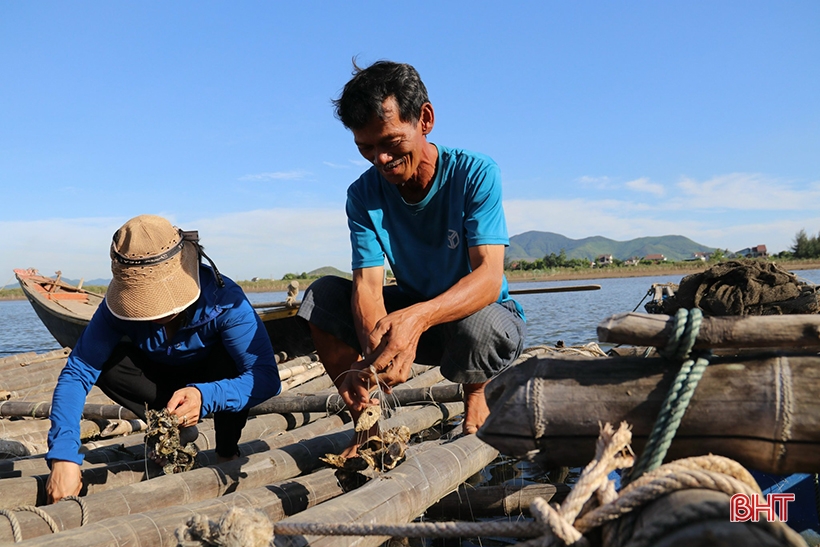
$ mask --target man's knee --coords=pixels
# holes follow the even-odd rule
[[[454,325],[452,335],[442,358],[441,369],[446,378],[459,383],[480,383],[488,380],[517,358],[523,349],[525,330],[525,324],[516,313],[499,304],[493,304]]]

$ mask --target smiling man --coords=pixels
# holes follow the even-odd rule
[[[316,349],[355,419],[372,401],[370,394],[377,380],[388,389],[407,380],[414,362],[440,366],[445,377],[464,386],[465,402],[464,433],[475,433],[490,413],[483,394],[486,382],[521,353],[525,331],[524,313],[519,304],[510,298],[503,270],[504,248],[509,243],[502,204],[500,170],[488,156],[430,143],[427,139],[435,124],[434,110],[418,73],[411,65],[380,61],[365,69],[357,68],[335,104],[337,116],[351,132],[359,151],[373,166],[349,187],[346,207],[352,247],[353,281],[328,276],[313,282],[304,296],[299,315],[309,321]],[[384,285],[385,258],[396,279],[396,285]]]

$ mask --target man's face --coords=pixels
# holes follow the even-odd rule
[[[402,185],[410,180],[416,175],[426,142],[421,120],[415,123],[402,121],[396,99],[391,96],[383,102],[384,120],[375,115],[368,124],[361,128],[353,130],[354,140],[362,156],[376,166],[387,181],[393,184]]]

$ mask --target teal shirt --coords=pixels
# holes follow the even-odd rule
[[[396,186],[385,180],[375,167],[371,168],[348,188],[346,209],[352,248],[352,269],[384,266],[385,257],[401,291],[420,300],[429,300],[446,291],[471,272],[468,248],[481,245],[509,245],[503,208],[500,170],[495,162],[487,156],[463,150],[437,146],[438,155],[435,173],[429,193],[420,203],[410,204],[402,198]],[[505,277],[497,301],[504,302],[511,300]],[[522,308],[516,303],[520,316],[524,317]]]

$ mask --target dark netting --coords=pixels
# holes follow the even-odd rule
[[[687,276],[682,279],[676,293],[662,302],[663,313],[673,315],[681,308],[690,309],[698,306],[706,316],[804,314],[816,314],[819,310],[816,286],[802,281],[794,274],[773,263],[750,261],[728,261],[714,266],[703,272]]]

